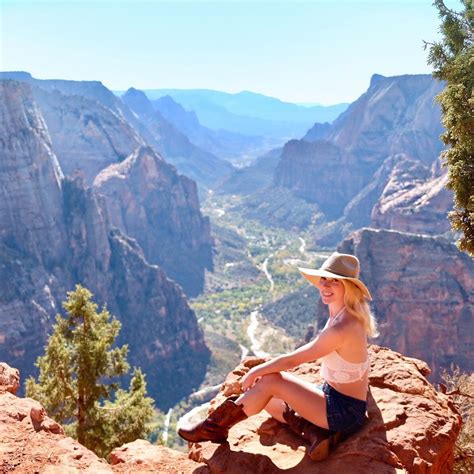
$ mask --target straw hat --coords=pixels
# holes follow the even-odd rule
[[[371,294],[363,282],[359,279],[360,269],[360,264],[358,259],[353,255],[334,252],[322,265],[320,269],[316,269],[298,268],[305,278],[309,280],[313,285],[318,286],[321,277],[343,279],[351,281],[360,288],[366,298],[372,300]]]

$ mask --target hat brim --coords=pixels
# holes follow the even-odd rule
[[[368,300],[372,300],[372,297],[368,289],[362,281],[356,278],[342,276],[328,271],[327,270],[302,268],[298,267],[298,269],[307,280],[315,286],[319,288],[319,281],[321,277],[341,279],[348,280],[352,282],[361,289],[364,295]]]

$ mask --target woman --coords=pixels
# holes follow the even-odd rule
[[[328,306],[330,316],[325,326],[315,339],[291,353],[279,356],[251,369],[242,379],[243,395],[229,398],[222,404],[205,420],[190,427],[181,427],[178,432],[184,439],[194,442],[207,441],[224,442],[227,438],[229,428],[238,422],[264,409],[280,422],[287,423],[310,442],[308,453],[313,460],[321,460],[328,455],[330,445],[334,444],[341,435],[348,435],[358,430],[366,421],[369,362],[367,348],[367,336],[376,336],[376,324],[368,304],[371,297],[369,290],[359,278],[360,266],[356,256],[334,252],[318,270],[299,268],[300,272],[319,289],[322,302]],[[286,372],[299,365],[317,359],[322,359],[321,372],[325,382],[322,388]]]

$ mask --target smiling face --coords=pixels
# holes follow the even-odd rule
[[[341,280],[335,278],[331,278],[321,277],[318,286],[322,302],[327,305],[336,303],[344,303],[344,298],[345,288]]]

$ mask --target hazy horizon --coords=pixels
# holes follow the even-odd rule
[[[158,89],[209,89],[234,94],[245,90],[297,104],[328,105],[352,102],[367,90],[371,75],[376,74],[387,76],[431,73],[431,68],[426,63],[427,52],[423,50],[423,42],[438,39],[439,18],[430,1],[417,0],[321,1],[270,2],[226,1],[219,2],[109,1],[92,2],[87,0],[57,1],[43,1],[1,0],[1,70],[6,71],[26,71],[39,79],[97,80],[115,92],[133,87],[143,90]],[[456,8],[460,2],[452,0],[445,3]]]

